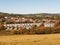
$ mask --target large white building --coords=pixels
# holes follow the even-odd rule
[[[6,29],[7,30],[18,30],[18,28],[22,28],[20,27],[28,29],[32,27],[34,25],[39,26],[43,23],[21,23],[19,24],[4,24],[4,26]]]

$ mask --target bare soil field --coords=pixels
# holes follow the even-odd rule
[[[60,45],[60,34],[46,34],[44,35],[12,35],[4,36],[0,36],[0,45]]]

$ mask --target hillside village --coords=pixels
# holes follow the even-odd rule
[[[0,16],[0,21],[1,25],[0,23],[1,27],[0,25],[1,30],[17,30],[26,29],[30,29],[34,26],[39,27],[38,29],[41,29],[43,26],[44,28],[42,29],[46,28],[53,28],[59,26],[60,26],[60,21],[57,17],[57,16],[52,16],[48,15],[46,16],[40,15],[40,17],[37,15],[33,15],[36,17],[32,17],[32,14],[30,18],[30,14],[29,16],[22,15],[24,16],[18,15],[14,16],[16,15],[11,16],[13,15],[7,16],[5,16],[6,14],[4,16]],[[0,13],[0,15],[1,15],[1,14]],[[59,17],[60,16],[58,16],[58,17]],[[36,18],[37,17],[39,18]]]
[[[15,28],[15,30],[21,29],[20,28],[27,28],[28,29],[28,28],[31,28],[33,25],[39,26],[43,24],[44,25],[44,27],[54,27],[59,22],[59,20],[43,19],[41,21],[40,19],[35,19],[35,20],[34,19],[28,19],[28,18],[25,18],[23,17],[23,18],[19,18],[19,17],[17,17],[15,18],[15,17],[4,17],[7,20],[4,22],[4,27],[6,27],[8,31],[10,29],[10,30],[13,30],[13,26]],[[17,29],[17,28],[19,28]]]

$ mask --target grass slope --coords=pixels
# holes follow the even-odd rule
[[[47,34],[45,35],[16,35],[4,36],[0,36],[0,45],[60,45],[60,34]]]

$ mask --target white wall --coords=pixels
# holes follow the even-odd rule
[[[44,27],[54,27],[55,25],[55,23],[44,23]]]

